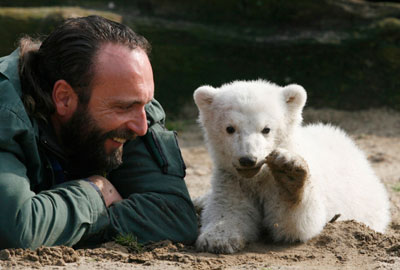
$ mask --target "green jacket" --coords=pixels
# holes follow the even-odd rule
[[[0,248],[20,247],[33,249],[43,245],[49,246],[58,245],[78,246],[96,244],[113,239],[118,234],[133,233],[141,243],[169,239],[176,242],[191,243],[197,238],[197,221],[195,211],[183,179],[185,175],[185,167],[174,133],[164,128],[164,113],[158,102],[154,100],[146,106],[149,125],[149,129],[146,135],[126,143],[124,147],[123,164],[118,168],[110,172],[107,177],[120,193],[124,200],[106,208],[100,195],[88,182],[79,177],[58,185],[55,184],[54,172],[49,159],[49,153],[62,158],[55,145],[48,142],[48,135],[36,121],[28,116],[21,100],[21,90],[18,72],[19,51],[15,50],[11,55],[0,58],[0,207]]]

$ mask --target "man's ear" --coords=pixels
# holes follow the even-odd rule
[[[196,89],[194,93],[194,100],[199,110],[206,110],[213,101],[214,96],[217,90],[211,86],[205,85]]]
[[[69,83],[64,80],[59,80],[55,82],[53,88],[52,97],[55,107],[55,113],[60,119],[67,120],[72,116],[76,109],[78,104],[78,97],[74,90]]]

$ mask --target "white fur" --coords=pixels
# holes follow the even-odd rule
[[[390,221],[389,201],[385,188],[373,171],[364,155],[343,131],[330,125],[316,124],[301,126],[302,110],[306,100],[306,93],[302,86],[296,85],[281,87],[264,80],[255,81],[235,81],[217,88],[206,86],[199,87],[193,95],[199,110],[199,121],[204,130],[204,134],[213,162],[212,189],[205,197],[197,200],[205,205],[201,217],[201,231],[196,243],[199,250],[221,253],[231,253],[242,249],[246,243],[258,239],[262,229],[267,229],[275,241],[305,241],[319,234],[326,223],[339,213],[341,220],[354,219],[367,225],[376,231],[383,232]],[[272,151],[278,151],[283,158],[289,160],[304,159],[309,169],[309,178],[305,183],[300,202],[294,205],[282,200],[281,191],[268,167],[265,163],[258,174],[250,178],[242,177],[236,170],[240,165],[239,159],[245,156],[255,158],[257,164],[262,164]],[[230,134],[225,130],[230,125],[236,131]],[[267,135],[261,132],[266,127],[271,129]]]

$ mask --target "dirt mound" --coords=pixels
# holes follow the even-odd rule
[[[356,259],[361,255],[366,256],[377,256],[377,261],[390,262],[395,263],[391,256],[400,256],[400,230],[398,225],[393,225],[388,234],[382,234],[374,231],[363,224],[358,223],[354,221],[341,221],[343,222],[328,223],[322,233],[316,238],[311,240],[307,245],[314,248],[329,250],[339,261],[348,261]]]
[[[36,267],[40,267],[49,265],[58,266],[64,266],[68,263],[73,263],[78,261],[80,257],[79,253],[72,248],[64,246],[59,246],[57,247],[40,247],[34,251],[29,249],[5,249],[0,251],[0,260],[5,261],[5,266],[10,268],[14,267],[18,265],[23,266]]]
[[[107,243],[98,248],[90,249],[81,249],[75,250],[71,248],[62,246],[56,247],[41,247],[35,251],[20,249],[7,249],[0,251],[0,258],[3,262],[2,265],[11,269],[41,268],[45,266],[87,266],[87,261],[92,261],[90,269],[99,269],[117,261],[122,269],[138,269],[142,268],[157,269],[169,268],[174,269],[252,269],[265,266],[269,269],[287,269],[293,265],[315,269],[322,265],[328,269],[337,269],[345,267],[368,269],[370,265],[375,268],[394,269],[399,266],[400,250],[400,224],[393,224],[386,234],[377,233],[364,225],[353,221],[340,221],[327,224],[322,233],[317,237],[304,244],[281,244],[262,242],[250,244],[245,251],[232,255],[199,253],[191,246],[186,246],[165,241],[145,246],[141,253],[130,253],[128,249],[113,242]],[[279,268],[274,267],[279,264]]]

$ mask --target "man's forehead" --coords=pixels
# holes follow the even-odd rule
[[[99,102],[107,106],[119,106],[129,106],[129,104],[145,104],[149,102],[153,99],[154,91],[154,84],[152,70],[147,56],[143,50],[137,49],[133,50],[119,46],[114,45],[103,48],[98,58],[99,60],[96,65],[94,70],[95,74],[92,83],[92,98],[97,99],[104,99]]]
[[[97,60],[99,61],[116,59],[117,60],[123,59],[127,56],[126,55],[130,54],[132,50],[130,48],[123,45],[110,43],[106,43],[102,45],[101,45],[98,51],[97,52]],[[133,50],[139,50],[139,48],[135,49]]]
[[[130,78],[130,80],[139,80],[139,83],[144,83],[140,81],[153,82],[153,74],[151,64],[145,51],[140,48],[131,49],[123,45],[115,44],[103,44],[94,60],[93,67],[94,74],[93,78],[92,85],[104,83],[104,80],[109,80],[110,76],[116,80],[120,80]]]
[[[95,57],[94,62],[94,67],[97,72],[108,71],[107,72],[120,70],[119,71],[127,69],[143,68],[150,64],[148,57],[146,53],[143,49],[139,48],[131,49],[123,45],[109,43],[101,46]]]

